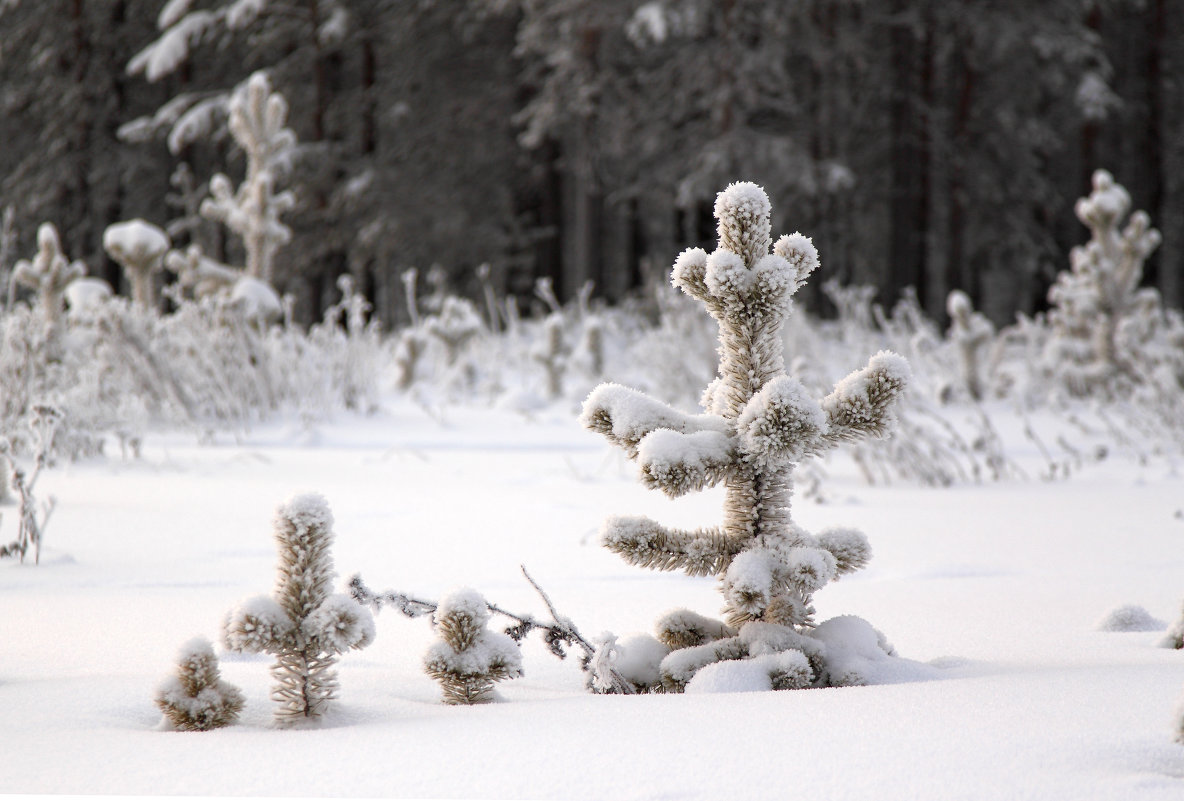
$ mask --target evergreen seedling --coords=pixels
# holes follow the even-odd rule
[[[771,683],[783,687],[839,682],[827,673],[822,646],[808,637],[813,623],[812,595],[830,580],[864,566],[871,553],[865,537],[856,531],[832,530],[814,537],[795,523],[789,515],[793,467],[802,460],[842,443],[887,435],[894,421],[893,408],[909,377],[905,359],[888,351],[876,354],[865,368],[849,375],[822,401],[813,400],[799,381],[786,375],[781,332],[793,295],[819,263],[812,241],[798,233],[771,242],[768,197],[755,183],[735,183],[719,194],[715,206],[719,237],[718,249],[710,255],[697,247],[683,252],[674,263],[673,284],[703,304],[719,325],[719,373],[702,397],[706,413],[689,416],[635,390],[611,383],[599,386],[584,403],[582,423],[620,447],[640,465],[642,482],[673,497],[722,483],[727,491],[722,524],[690,531],[673,529],[644,517],[613,517],[604,524],[601,538],[607,547],[638,566],[720,577],[725,621],[713,621],[685,609],[669,614],[658,625],[659,638],[673,651],[661,664],[661,683],[668,690],[682,690],[696,671],[710,663],[795,650],[805,657],[811,669],[802,672],[801,662],[769,664]]]
[[[279,703],[276,722],[283,725],[321,716],[337,693],[338,685],[334,665],[339,654],[369,645],[375,636],[372,614],[348,595],[329,593],[334,573],[331,553],[333,517],[323,497],[314,493],[296,496],[278,508],[275,520],[275,534],[279,552],[278,578],[274,597],[262,596],[244,602],[229,614],[225,626],[225,643],[230,650],[268,653],[277,656],[271,672],[276,681],[271,697]]]
[[[157,691],[155,702],[175,729],[183,731],[204,731],[225,726],[235,722],[244,705],[244,698],[239,689],[221,679],[217,660],[210,642],[203,637],[197,637],[186,643],[179,651],[177,675],[164,681]]]
[[[507,635],[485,629],[491,615],[488,604],[480,594],[472,590],[461,589],[443,598],[434,612],[435,628],[441,639],[431,645],[424,659],[425,671],[442,686],[444,703],[466,705],[486,703],[493,699],[493,683],[522,676],[521,657],[517,644]]]

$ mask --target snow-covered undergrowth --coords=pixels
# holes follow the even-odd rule
[[[872,686],[795,691],[639,696],[591,695],[573,656],[560,662],[534,637],[523,644],[523,677],[497,685],[497,703],[472,708],[440,704],[440,688],[423,670],[423,657],[437,637],[425,620],[379,612],[373,645],[339,663],[341,695],[318,729],[293,732],[274,728],[269,656],[218,652],[222,678],[241,689],[246,703],[237,724],[205,733],[165,731],[152,693],[175,668],[177,645],[199,635],[217,641],[225,612],[272,581],[276,556],[270,524],[277,505],[295,491],[320,491],[334,508],[336,592],[358,571],[372,584],[438,599],[462,584],[506,608],[548,617],[538,595],[520,575],[523,562],[561,610],[589,634],[647,632],[660,612],[679,604],[713,616],[721,604],[713,579],[640,572],[595,543],[601,519],[624,511],[691,526],[719,514],[717,489],[672,501],[644,489],[626,458],[580,427],[562,404],[525,416],[501,410],[450,406],[432,416],[409,398],[390,397],[376,416],[344,414],[311,430],[295,414],[257,427],[237,441],[226,434],[200,445],[192,432],[148,437],[139,458],[62,464],[40,480],[60,501],[38,566],[0,563],[0,740],[6,744],[0,779],[3,792],[498,798],[907,798],[1176,799],[1184,786],[1184,749],[1173,743],[1173,709],[1184,675],[1181,652],[1157,647],[1164,632],[1101,632],[1097,622],[1118,606],[1138,605],[1160,620],[1175,620],[1181,599],[1184,481],[1160,460],[1140,461],[1122,453],[1084,466],[1068,480],[959,484],[940,491],[908,484],[868,487],[852,458],[828,462],[824,504],[798,497],[794,515],[806,527],[850,526],[876,532],[870,566],[833,584],[816,599],[819,619],[868,614],[914,670]],[[998,404],[988,410],[1020,466],[1035,477],[1044,457]],[[1041,413],[1031,423],[1052,430],[1056,421]]]

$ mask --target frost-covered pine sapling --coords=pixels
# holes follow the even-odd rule
[[[865,536],[852,530],[829,530],[814,537],[792,521],[790,510],[793,467],[802,460],[842,443],[887,435],[894,421],[893,409],[909,378],[906,360],[890,352],[877,353],[866,367],[847,376],[820,402],[810,397],[800,381],[786,375],[781,330],[794,294],[819,263],[812,241],[798,233],[771,242],[768,199],[761,186],[736,182],[718,195],[715,206],[719,237],[718,248],[711,255],[696,247],[683,252],[673,265],[673,284],[703,304],[719,325],[719,374],[702,396],[706,414],[688,415],[637,391],[612,383],[600,385],[584,403],[582,423],[620,447],[640,465],[642,482],[673,497],[722,483],[727,491],[722,524],[688,531],[670,528],[644,517],[612,517],[602,527],[603,544],[635,565],[663,570],[681,570],[693,576],[718,575],[724,600],[724,621],[711,620],[686,609],[669,614],[658,624],[659,639],[674,652],[661,661],[661,684],[666,690],[681,691],[699,668],[715,662],[796,651],[768,668],[773,686],[825,685],[852,678],[828,675],[823,644],[809,637],[813,624],[812,595],[832,579],[863,567],[871,555]]]
[[[295,135],[286,125],[289,104],[281,94],[273,92],[264,72],[256,72],[232,94],[228,106],[228,126],[233,137],[246,154],[247,170],[243,183],[234,191],[228,176],[216,174],[210,181],[210,196],[201,205],[201,214],[209,219],[222,223],[242,238],[246,255],[246,272],[248,276],[273,284],[276,251],[291,239],[291,230],[279,217],[295,207],[295,195],[290,191],[275,191],[279,173],[288,167],[288,161],[296,145]]]
[[[569,353],[564,341],[564,332],[565,322],[561,312],[551,312],[542,323],[542,336],[531,351],[531,357],[542,366],[546,376],[548,397],[553,400],[559,398],[562,393],[563,378]]]
[[[277,724],[286,725],[321,716],[337,693],[338,683],[333,667],[339,654],[369,645],[374,639],[373,615],[347,594],[329,594],[334,574],[331,554],[333,517],[324,498],[316,494],[297,495],[278,508],[274,523],[279,555],[278,577],[274,597],[262,596],[243,602],[228,615],[224,630],[225,645],[233,651],[265,652],[277,656],[271,672],[276,681],[271,697],[281,705],[276,713]]]
[[[177,674],[164,681],[157,690],[155,702],[171,725],[178,731],[205,731],[229,725],[236,721],[244,705],[244,697],[239,689],[221,678],[217,659],[209,641],[203,637],[196,637],[183,645],[178,653]]]
[[[982,368],[981,352],[990,343],[994,336],[994,327],[985,316],[975,310],[969,296],[961,290],[952,290],[947,297],[947,309],[951,322],[947,337],[956,347],[963,384],[972,399],[976,401],[982,400],[984,396],[984,382],[981,374]]]
[[[415,381],[417,365],[427,345],[426,336],[422,330],[417,300],[416,285],[419,271],[415,268],[410,268],[401,274],[410,324],[401,331],[396,344],[395,361],[398,371],[397,387],[401,390],[408,390]]]
[[[424,658],[425,671],[442,686],[444,703],[468,705],[490,702],[493,698],[493,686],[495,682],[522,676],[521,655],[517,645],[509,635],[487,630],[486,625],[490,618],[489,606],[480,594],[470,589],[461,589],[452,592],[441,600],[433,615],[435,628],[441,639],[430,646]]]
[[[11,278],[13,286],[23,286],[35,291],[46,326],[46,339],[50,359],[58,357],[60,322],[65,306],[65,292],[70,283],[86,274],[86,266],[80,261],[70,262],[63,252],[56,227],[51,223],[43,223],[38,229],[38,254],[31,260],[20,260],[15,264]]]
[[[103,235],[103,246],[112,259],[121,265],[131,286],[134,303],[144,309],[154,309],[156,304],[153,282],[155,274],[161,270],[164,256],[170,246],[170,240],[162,229],[141,219],[136,219],[108,226]]]
[[[1131,206],[1130,194],[1105,169],[1093,173],[1091,195],[1076,202],[1075,212],[1080,221],[1092,231],[1089,243],[1073,248],[1070,254],[1070,270],[1061,272],[1047,294],[1052,307],[1047,315],[1053,332],[1044,354],[1046,369],[1063,380],[1068,390],[1081,396],[1111,386],[1116,378],[1135,374],[1130,360],[1139,354],[1124,353],[1117,336],[1125,320],[1134,315],[1160,312],[1159,294],[1152,288],[1139,289],[1145,261],[1163,240],[1159,232],[1150,226],[1150,218],[1143,210],[1132,213],[1124,229],[1121,225]]]
[[[471,301],[457,296],[449,295],[443,298],[438,313],[428,317],[425,322],[425,331],[445,345],[446,365],[451,366],[456,364],[465,345],[481,332],[483,326],[479,313]]]

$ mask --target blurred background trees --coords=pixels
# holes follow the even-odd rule
[[[0,0],[0,205],[13,207],[18,252],[32,252],[39,222],[56,223],[66,251],[118,287],[122,272],[102,250],[101,234],[108,224],[137,217],[169,229],[178,248],[195,241],[221,262],[242,263],[238,241],[193,213],[212,174],[241,179],[246,164],[226,130],[226,101],[234,87],[261,68],[291,105],[288,123],[299,141],[287,185],[297,192],[292,241],[277,254],[276,288],[293,294],[306,322],[337,301],[336,278],[349,273],[385,324],[404,322],[402,272],[442,264],[454,289],[477,296],[476,266],[487,262],[497,287],[528,302],[536,277],[549,277],[562,300],[592,279],[599,294],[613,301],[667,270],[679,249],[712,243],[712,199],[731,180],[762,184],[785,217],[773,224],[813,236],[829,278],[874,286],[885,304],[913,285],[927,313],[943,319],[947,292],[959,288],[996,324],[1045,307],[1047,288],[1085,233],[1071,211],[1095,168],[1109,168],[1165,235],[1145,274],[1172,307],[1184,303],[1184,8],[1182,0],[912,0],[170,0]],[[805,302],[825,314],[828,301],[816,289]]]

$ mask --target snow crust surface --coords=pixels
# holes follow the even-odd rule
[[[827,504],[796,497],[793,516],[805,529],[847,528],[865,531],[876,554],[865,569],[826,586],[814,599],[828,649],[841,641],[870,684],[820,690],[762,691],[758,664],[695,679],[734,691],[626,697],[588,694],[574,657],[559,661],[534,634],[522,646],[524,677],[498,686],[499,702],[476,708],[445,707],[420,660],[435,636],[428,622],[384,610],[374,620],[374,644],[339,662],[340,696],[320,727],[296,732],[274,729],[268,655],[217,651],[222,675],[247,698],[238,724],[209,732],[161,732],[152,693],[174,671],[177,646],[197,633],[216,639],[226,612],[274,578],[273,510],[296,489],[313,487],[332,504],[339,583],[359,571],[370,586],[440,600],[455,585],[472,586],[498,606],[547,618],[547,610],[519,572],[522,564],[587,636],[608,630],[620,638],[619,670],[651,672],[662,653],[648,634],[663,611],[679,606],[713,617],[721,605],[715,580],[634,568],[597,545],[595,531],[608,515],[647,515],[666,525],[693,528],[718,520],[722,487],[673,501],[643,488],[620,452],[578,426],[572,409],[553,407],[526,420],[512,412],[455,408],[431,418],[412,401],[393,401],[382,414],[321,424],[314,438],[292,420],[198,446],[190,434],[151,434],[140,458],[62,465],[41,475],[39,490],[58,499],[39,566],[0,562],[0,793],[71,794],[526,799],[995,799],[1180,801],[1184,796],[1184,748],[1173,741],[1180,724],[1174,708],[1184,686],[1183,652],[1157,647],[1162,632],[1106,633],[1095,626],[1110,609],[1136,604],[1158,619],[1176,620],[1184,590],[1184,530],[1178,516],[1184,480],[1165,465],[1114,455],[1069,479],[958,486],[942,490],[864,484],[853,461],[828,461]],[[871,629],[882,631],[899,656],[889,659]],[[15,515],[4,508],[0,539],[10,534]],[[473,769],[457,770],[457,753],[470,754]]]

